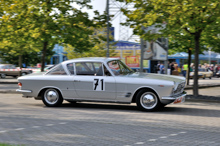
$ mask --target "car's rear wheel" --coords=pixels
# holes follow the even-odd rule
[[[206,77],[206,75],[204,75],[203,78],[204,80]]]
[[[2,78],[6,78],[6,75],[4,74],[0,74],[1,79]]]
[[[209,78],[210,79],[212,79],[211,75]]]
[[[139,109],[145,111],[153,111],[161,107],[161,104],[156,94],[150,90],[148,90],[144,89],[144,90],[139,91],[138,95],[137,93],[136,103]]]
[[[63,101],[63,100],[62,96],[58,90],[52,88],[48,88],[50,89],[46,89],[43,93],[42,91],[42,100],[45,105],[49,107],[56,107],[61,105]]]

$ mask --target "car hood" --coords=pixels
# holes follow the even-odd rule
[[[149,73],[141,73],[137,72],[132,74],[127,75],[127,77],[136,78],[152,79],[162,80],[167,81],[174,81],[180,83],[178,82],[183,82],[185,81],[185,77],[180,76],[168,75],[161,74]]]

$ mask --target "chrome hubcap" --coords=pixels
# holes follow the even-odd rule
[[[146,92],[148,93],[145,93],[141,96],[140,101],[141,99],[141,104],[144,108],[149,109],[151,109],[155,107],[158,101],[157,102],[157,98],[156,95],[150,92]]]
[[[59,97],[59,95],[57,91],[55,90],[50,90],[52,89],[48,90],[47,90],[44,95],[45,101],[50,104],[53,104],[57,102]]]

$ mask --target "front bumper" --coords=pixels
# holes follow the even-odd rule
[[[173,103],[171,102],[176,103],[183,103],[185,100],[185,96],[188,94],[184,91],[180,94],[178,94],[173,96],[163,97],[161,98],[163,103]]]

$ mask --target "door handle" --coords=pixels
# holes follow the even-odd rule
[[[80,80],[72,80],[75,82],[80,82]]]

